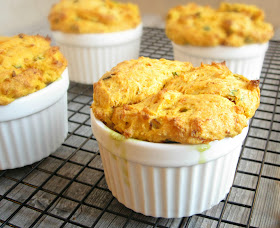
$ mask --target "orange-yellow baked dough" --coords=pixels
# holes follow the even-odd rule
[[[142,57],[137,60],[125,61],[106,73],[94,86],[94,100],[92,107],[95,117],[101,120],[109,127],[127,137],[154,142],[161,142],[172,141],[181,143],[194,144],[207,143],[214,140],[220,140],[226,137],[233,137],[241,133],[242,129],[247,126],[247,122],[254,114],[260,103],[259,81],[255,80],[251,81],[241,75],[234,74],[222,63],[203,64],[199,67],[192,67],[191,63],[165,60],[156,60]]]
[[[110,125],[111,125],[111,116],[115,107],[118,107],[127,104],[133,104],[141,101],[150,95],[158,93],[163,88],[167,81],[174,77],[172,73],[173,72],[183,73],[191,69],[192,65],[187,62],[173,61],[162,59],[158,60],[141,57],[137,60],[124,61],[120,63],[110,71],[104,74],[102,78],[98,82],[94,84],[94,103],[93,105],[95,114],[99,120],[100,119]]]
[[[91,33],[105,33],[121,31],[135,28],[140,24],[141,20],[139,10],[137,5],[129,3],[120,3],[115,1],[107,0],[62,0],[53,6],[49,15],[49,20],[52,30],[56,30],[61,31],[65,33],[74,33],[78,34]]]
[[[67,65],[67,61],[57,47],[50,47],[50,39],[38,35],[32,36],[21,34],[17,36],[11,37],[1,37],[0,40],[0,105],[6,105],[18,98],[40,90],[59,78]]]
[[[264,12],[260,9],[253,5],[224,3],[221,4],[218,10],[214,9],[208,6],[200,6],[194,3],[190,3],[188,4],[175,7],[169,10],[166,21],[166,33],[169,39],[178,44],[183,45],[187,44],[197,46],[215,46],[219,45],[234,46],[236,47],[253,43],[263,43],[268,41],[273,35],[273,28],[271,24],[264,22]]]

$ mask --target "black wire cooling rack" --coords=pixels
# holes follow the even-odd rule
[[[75,83],[71,83],[68,92],[68,106],[69,134],[62,146],[50,156],[32,165],[17,169],[0,171],[0,227],[163,227],[280,227],[280,104],[279,86],[280,78],[280,41],[271,41],[264,63],[260,80],[261,96],[261,104],[250,124],[248,136],[244,142],[233,185],[230,192],[225,199],[211,209],[201,214],[179,219],[169,219],[149,217],[136,213],[119,203],[112,195],[107,187],[97,143],[91,131],[89,110],[92,100],[92,86]],[[141,46],[141,55],[153,58],[160,58],[173,59],[172,47],[162,29],[145,28]]]

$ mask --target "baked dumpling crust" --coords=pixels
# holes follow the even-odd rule
[[[142,57],[137,60],[126,61],[113,68],[111,72],[107,72],[94,86],[94,101],[92,109],[96,117],[101,120],[111,128],[127,137],[153,142],[175,142],[191,144],[199,144],[222,139],[226,137],[233,137],[241,133],[242,129],[247,126],[247,122],[254,114],[259,105],[260,100],[259,81],[251,81],[241,75],[234,74],[222,63],[203,64],[199,67],[192,67],[190,63],[165,60],[155,60]],[[141,95],[137,94],[137,88],[148,82],[142,91]],[[139,85],[132,83],[137,79]],[[121,84],[122,79],[128,83]],[[134,78],[130,83],[129,77]]]
[[[0,42],[0,105],[6,105],[18,98],[37,91],[45,87],[59,78],[67,66],[67,61],[57,47],[50,47],[50,39],[40,36],[41,35],[32,36],[21,34],[13,37],[1,37]]]
[[[140,59],[127,61],[120,63],[110,71],[104,74],[102,78],[98,82],[94,84],[94,98],[93,108],[94,110],[96,117],[111,126],[111,118],[114,108],[122,106],[126,104],[134,104],[140,102],[147,97],[157,93],[162,90],[167,81],[174,77],[172,72],[176,72],[181,73],[186,72],[192,68],[192,64],[187,62],[173,61],[162,59],[159,60],[142,57],[138,58]]]
[[[216,10],[208,6],[201,6],[194,3],[189,3],[189,4],[178,6],[169,10],[166,21],[166,33],[169,39],[170,39],[177,44],[184,45],[188,44],[195,46],[214,46],[221,45],[238,47],[243,45],[255,43],[266,43],[274,34],[272,25],[268,23],[264,22],[264,12],[260,9],[253,5],[224,3],[221,3],[220,7]]]
[[[84,34],[85,33],[105,33],[121,31],[135,28],[141,23],[140,13],[137,5],[129,3],[120,3],[115,1],[107,0],[62,0],[53,6],[48,17],[52,30],[57,30],[66,33]]]

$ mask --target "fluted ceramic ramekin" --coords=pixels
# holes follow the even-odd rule
[[[232,72],[236,74],[240,74],[246,77],[251,80],[259,80],[265,55],[268,48],[268,42],[263,44],[251,44],[240,47],[219,46],[215,47],[203,47],[187,45],[179,45],[172,42],[175,60],[191,62],[194,66],[200,66],[201,63],[210,64],[213,62],[221,62],[226,61],[226,65]]]
[[[98,142],[100,152],[105,173],[105,177],[109,188],[114,196],[124,205],[133,210],[149,216],[171,218],[190,216],[204,211],[219,203],[226,195],[229,191],[232,185],[235,172],[243,141],[247,135],[248,127],[244,128],[242,133],[233,138],[226,138],[222,140],[200,145],[190,145],[146,142],[133,139],[128,139],[107,127],[100,121],[95,118],[93,113],[91,112],[92,131]]]
[[[53,31],[52,34],[57,44],[68,61],[69,75],[70,80],[73,81],[86,84],[92,84],[100,79],[101,76],[119,63],[125,60],[136,59],[139,57],[139,53],[142,31],[142,24],[134,29],[118,32],[98,34],[68,34],[57,31]]]
[[[53,152],[60,146],[66,137],[68,132],[67,113],[67,90],[69,85],[68,70],[66,69],[63,73],[61,78],[42,89],[26,96],[19,98],[9,104],[4,106],[0,106],[0,170],[16,168],[31,164],[40,160],[45,157],[49,156]]]

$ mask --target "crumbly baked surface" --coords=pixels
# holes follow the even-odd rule
[[[107,0],[62,0],[53,6],[49,15],[49,21],[51,25],[51,29],[61,31],[65,33],[105,33],[121,31],[136,28],[140,24],[141,20],[139,10],[137,5],[129,3],[120,3],[115,1]]]
[[[23,34],[19,34],[18,36],[10,37],[1,37],[0,40],[0,105],[6,105],[18,98],[40,90],[59,78],[67,66],[67,61],[57,47],[50,47],[50,38],[46,38],[39,35],[31,36]]]
[[[187,44],[197,46],[215,46],[219,45],[234,46],[236,47],[248,44],[257,43],[263,43],[268,41],[273,35],[273,28],[271,24],[264,22],[264,12],[260,9],[253,5],[240,4],[222,3],[218,9],[214,9],[208,6],[201,6],[194,3],[191,3],[175,7],[169,10],[166,21],[166,33],[169,39],[178,44],[183,45]]]
[[[207,65],[203,64],[199,67],[192,67],[191,63],[165,60],[158,60],[141,57],[137,60],[125,61],[106,73],[94,86],[94,101],[91,107],[96,118],[104,122],[107,126],[129,138],[133,138],[153,142],[166,142],[170,141],[191,144],[207,143],[214,140],[220,140],[226,137],[233,137],[240,133],[259,106],[260,99],[259,80],[251,81],[241,75],[234,74],[226,67],[225,63]]]
[[[94,84],[94,101],[93,108],[96,116],[103,121],[109,126],[113,124],[111,120],[113,111],[115,107],[119,107],[128,104],[132,104],[140,102],[146,98],[147,96],[155,94],[162,90],[167,81],[174,77],[172,72],[176,72],[180,73],[186,72],[191,69],[192,65],[193,64],[176,61],[171,61],[163,59],[158,60],[141,57],[137,60],[125,61],[119,64],[110,71],[104,74],[102,78],[98,82]]]

